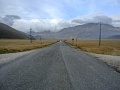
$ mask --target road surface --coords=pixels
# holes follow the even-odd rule
[[[83,52],[70,47],[64,43],[63,42],[59,42],[57,43],[45,48],[43,48],[34,52],[19,58],[4,65],[0,66],[0,90],[120,90],[120,73],[116,72],[116,71],[100,61],[95,58],[92,57],[87,55]]]

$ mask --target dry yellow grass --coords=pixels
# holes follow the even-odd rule
[[[67,40],[66,42],[75,46],[78,48],[80,48],[82,50],[89,52],[101,54],[116,55],[120,55],[120,40],[119,39],[117,40],[102,40],[101,42],[101,46],[99,46],[99,44],[98,40],[78,40],[77,43],[77,47],[76,45],[76,41],[72,42],[71,40]]]
[[[18,52],[30,50],[44,47],[45,46],[49,45],[56,42],[58,40],[40,40],[42,41],[38,40],[33,40],[33,44],[32,42],[31,44],[29,40],[0,40],[0,53],[5,53]]]

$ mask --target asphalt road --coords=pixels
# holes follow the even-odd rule
[[[89,56],[83,52],[70,47],[64,43],[63,42],[59,42],[57,43],[52,45],[48,47],[41,49],[29,54],[19,58],[4,65],[0,66],[0,90],[120,90],[120,73],[116,72],[116,71],[100,61],[93,57]]]

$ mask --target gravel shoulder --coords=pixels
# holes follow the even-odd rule
[[[37,50],[32,50],[28,51],[15,53],[1,54],[0,55],[0,65],[4,64],[11,61],[16,59],[25,55],[36,51]]]
[[[120,72],[120,56],[116,56],[108,55],[99,54],[91,53],[86,52],[87,54],[92,56],[98,59],[99,60],[103,61],[104,62],[110,66],[114,68],[118,71]]]
[[[113,68],[119,72],[120,72],[120,56],[107,55],[101,54],[97,54],[83,51],[85,53],[88,55],[89,55],[98,59],[99,60],[100,60]],[[75,47],[68,44],[70,47],[75,48]],[[79,50],[81,51],[82,50],[78,49]]]

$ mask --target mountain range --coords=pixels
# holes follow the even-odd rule
[[[97,39],[99,38],[100,30],[100,24],[98,23],[89,23],[85,24],[72,27],[66,28],[63,29],[57,32],[46,31],[40,32],[36,32],[33,34],[35,38],[36,37],[40,37],[44,39],[70,39],[74,38],[83,39]],[[116,38],[118,39],[120,35],[120,27],[115,27],[111,25],[107,24],[101,24],[101,37],[104,39],[109,38],[113,38],[111,37]]]
[[[5,24],[1,23],[0,24],[0,39],[29,39],[29,35],[28,35],[23,32],[17,30]]]
[[[53,32],[49,30],[40,32],[36,32],[32,31],[32,36],[36,38],[37,39],[73,39],[71,38],[77,39],[75,38],[80,39],[97,39],[99,38],[100,30],[100,24],[98,23],[88,23],[86,24],[80,25],[72,27],[65,28],[57,32]],[[26,34],[23,32],[17,30],[9,26],[2,23],[0,23],[0,39],[4,38],[7,39],[29,39],[29,32]],[[120,39],[120,27],[115,27],[111,25],[107,24],[101,24],[101,37],[104,39]]]

